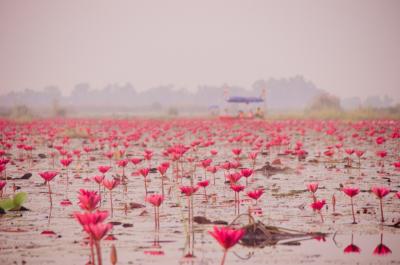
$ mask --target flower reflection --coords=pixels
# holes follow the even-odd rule
[[[361,250],[358,246],[353,243],[353,234],[351,234],[351,244],[350,244],[346,247],[345,247],[343,251],[347,254],[352,253],[360,253],[361,251]]]
[[[157,256],[163,256],[165,254],[160,244],[159,238],[159,234],[155,232],[154,239],[152,246],[151,245],[150,249],[144,251],[145,256],[146,255]]]
[[[313,237],[314,239],[321,242],[325,242],[326,240],[326,239],[325,235],[320,235]]]
[[[390,248],[383,244],[383,235],[381,232],[381,237],[380,244],[374,249],[373,254],[376,255],[382,256],[391,254],[392,252]]]

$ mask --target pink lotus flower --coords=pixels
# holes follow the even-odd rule
[[[150,169],[148,168],[143,168],[139,170],[139,172],[144,178],[145,195],[146,197],[148,193],[147,188],[147,176],[149,173]]]
[[[317,184],[319,183],[310,183],[308,184],[307,185],[307,189],[310,191],[308,192],[315,193],[317,190],[319,185]]]
[[[47,184],[48,188],[49,198],[50,205],[52,208],[52,193],[50,183],[51,180],[55,178],[54,177],[58,175],[58,172],[52,171],[45,171],[38,174],[44,179]]]
[[[149,173],[150,169],[148,168],[143,168],[139,170],[140,174],[144,177],[148,177],[147,176]]]
[[[321,200],[319,201],[313,202],[311,205],[312,209],[319,211],[321,210],[326,203],[326,201],[325,200]]]
[[[142,162],[142,159],[140,158],[132,158],[131,161],[134,165],[136,165]]]
[[[105,177],[103,176],[105,175],[97,175],[93,177],[93,179],[97,184],[101,184],[103,181]]]
[[[100,243],[101,239],[105,237],[107,234],[112,228],[112,224],[97,223],[95,224],[88,224],[84,226],[84,230],[90,235],[92,241],[93,240],[96,247],[97,256],[98,260],[97,265],[102,265],[102,260]]]
[[[47,182],[50,181],[59,174],[57,173],[59,172],[51,171],[45,171],[38,174]]]
[[[347,188],[343,188],[343,192],[350,197],[351,201],[352,212],[353,220],[353,224],[356,224],[354,209],[353,198],[355,196],[360,192],[359,188],[345,187]]]
[[[238,243],[238,242],[245,234],[245,230],[241,229],[237,230],[227,227],[223,227],[219,228],[216,226],[214,226],[213,231],[209,231],[209,234],[216,239],[218,243],[222,246],[224,250],[224,254],[221,263],[221,265],[223,265],[225,261],[226,255],[228,250]]]
[[[357,195],[358,193],[359,195],[359,190],[360,192],[359,188],[358,188],[346,187],[348,188],[343,188],[343,192],[350,197],[353,197]]]
[[[123,168],[127,166],[128,162],[128,160],[124,159],[119,161],[118,160],[118,165],[119,167],[123,167]]]
[[[248,184],[248,178],[253,174],[253,170],[248,168],[245,168],[241,169],[241,175],[246,178],[246,187]]]
[[[180,186],[180,188],[181,192],[185,194],[185,195],[189,197],[190,196],[196,192],[199,188],[198,186]]]
[[[110,201],[111,213],[111,217],[113,217],[113,204],[112,195],[112,191],[119,183],[120,182],[113,178],[111,179],[104,179],[102,183],[104,187],[108,189],[110,193]]]
[[[204,168],[206,168],[211,165],[212,161],[212,159],[205,159],[201,161],[201,166]]]
[[[73,161],[73,159],[71,158],[67,158],[65,159],[61,159],[60,162],[64,167],[68,167]]]
[[[247,196],[248,196],[256,201],[256,205],[258,203],[258,199],[263,195],[264,191],[263,189],[257,189],[247,192]]]
[[[206,187],[209,185],[210,181],[208,180],[202,180],[204,181],[199,181],[197,184],[198,186],[203,188],[204,190],[204,196],[206,201],[208,201],[208,199],[206,191]]]
[[[243,229],[240,229],[236,230],[229,227],[223,227],[219,228],[216,226],[213,227],[214,231],[209,231],[209,234],[213,236],[222,247],[226,250],[230,249],[232,247],[244,236],[245,232]]]
[[[102,183],[104,187],[111,191],[112,190],[119,184],[119,181],[113,178],[110,179],[104,178]]]
[[[232,153],[238,157],[241,153],[242,151],[242,149],[237,149],[239,148],[235,149],[232,149]]]
[[[168,169],[169,168],[162,165],[161,165],[157,167],[157,169],[162,176],[164,176],[166,172]]]
[[[92,191],[81,189],[79,190],[78,197],[79,202],[78,204],[83,210],[92,211],[96,209],[98,204],[100,200],[100,196],[98,195],[96,191]]]
[[[103,174],[103,175],[108,172],[111,168],[111,166],[98,166],[98,168],[99,172]]]
[[[244,190],[245,186],[241,185],[231,184],[231,189],[237,193],[238,193]]]
[[[160,225],[159,206],[161,205],[164,199],[165,198],[161,195],[157,194],[154,194],[149,196],[145,199],[149,202],[154,206],[155,227],[156,230],[159,230],[160,226]]]
[[[324,217],[323,219],[322,211],[321,211],[323,207],[326,203],[326,201],[325,200],[321,200],[319,201],[317,200],[311,204],[311,208],[316,211],[318,211],[321,217],[321,221],[324,222]]]
[[[374,187],[370,190],[380,199],[384,198],[388,193],[389,195],[390,190],[389,188],[383,187]]]
[[[384,197],[388,194],[389,194],[390,190],[389,188],[383,187],[373,187],[371,190],[378,198],[380,202],[381,220],[382,224],[384,222],[383,207],[383,203],[382,201]]]
[[[145,199],[149,202],[154,206],[159,207],[163,201],[164,199],[165,198],[161,195],[158,194],[154,194],[149,196]]]
[[[95,224],[103,222],[108,216],[108,211],[97,211],[95,212],[89,212],[81,213],[77,212],[73,214],[74,216],[82,226],[84,226],[90,224]]]

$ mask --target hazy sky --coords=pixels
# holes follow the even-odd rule
[[[279,78],[300,75],[313,82],[319,87],[340,96],[358,96],[362,98],[371,94],[388,94],[399,102],[400,98],[400,1],[378,0],[294,0],[290,1],[210,0],[109,1],[53,0],[0,0],[0,92],[19,90],[26,88],[40,89],[48,85],[58,85],[67,95],[77,83],[88,82],[96,88],[112,83],[130,82],[139,90],[168,83],[193,89],[202,84],[220,85],[226,83],[249,87],[257,79]]]

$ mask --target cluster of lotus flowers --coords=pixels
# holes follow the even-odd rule
[[[132,122],[127,121],[104,120],[97,123],[90,120],[68,120],[63,123],[55,121],[43,121],[20,128],[19,125],[8,122],[0,123],[0,128],[3,136],[0,142],[0,171],[6,181],[0,180],[0,197],[7,184],[6,166],[11,161],[6,155],[15,145],[20,154],[14,159],[20,162],[27,161],[27,169],[31,168],[33,162],[33,152],[42,142],[51,143],[49,154],[53,169],[38,173],[47,185],[50,207],[53,206],[51,182],[58,174],[66,176],[65,197],[61,204],[67,206],[72,204],[69,198],[69,166],[76,161],[80,162],[85,153],[88,168],[92,162],[91,155],[94,151],[105,150],[104,157],[110,164],[97,166],[99,174],[86,179],[98,184],[98,191],[80,189],[78,197],[79,205],[83,212],[77,212],[73,215],[82,226],[84,232],[88,235],[92,261],[95,265],[95,249],[98,264],[102,265],[100,242],[112,228],[111,224],[105,222],[108,216],[114,217],[113,198],[113,190],[120,185],[127,186],[126,166],[132,165],[135,174],[143,177],[145,201],[154,206],[154,221],[156,230],[160,230],[160,207],[167,196],[164,180],[167,179],[168,170],[172,167],[171,177],[175,186],[187,197],[188,220],[189,230],[193,228],[193,194],[202,188],[204,199],[208,203],[207,186],[217,184],[216,173],[223,171],[224,183],[228,183],[234,194],[235,214],[240,215],[240,193],[247,189],[246,195],[257,204],[264,192],[264,188],[248,189],[249,181],[256,171],[257,159],[265,153],[272,158],[273,153],[281,155],[294,156],[301,162],[310,152],[304,149],[305,135],[309,132],[324,135],[337,144],[331,144],[316,153],[317,157],[326,157],[328,164],[335,156],[342,157],[343,151],[347,154],[346,167],[352,167],[351,156],[355,155],[358,159],[358,168],[361,168],[361,158],[365,155],[366,150],[350,148],[343,149],[345,145],[375,141],[376,146],[375,155],[379,160],[380,173],[385,174],[385,158],[390,154],[382,146],[391,139],[397,146],[393,148],[398,160],[400,129],[399,123],[394,121],[349,123],[308,121],[288,121],[272,123],[258,122],[248,122],[242,127],[234,121],[217,122],[207,120],[184,119],[171,122],[165,122],[148,120]],[[224,248],[223,264],[228,250],[236,244],[244,235],[244,230],[228,227],[214,227],[210,234]],[[56,145],[63,131],[57,125],[62,125],[66,128],[81,128],[87,140],[81,149],[71,149],[69,136],[62,137],[61,144]],[[322,210],[327,200],[317,200],[318,183],[309,183],[307,187],[313,198],[311,208],[319,213],[324,223]],[[375,186],[370,189],[380,201],[381,222],[384,222],[383,199],[390,193],[390,187]],[[149,194],[148,180],[149,174],[155,167],[162,181],[157,193]],[[159,143],[164,147],[159,155],[165,160],[154,167],[153,150],[147,148],[152,142]],[[342,187],[343,192],[350,197],[354,225],[356,222],[353,199],[360,191],[358,187]],[[102,187],[109,191],[110,211],[100,210],[101,205]],[[144,151],[141,156],[127,157],[127,150],[133,150],[132,144],[137,142]],[[227,145],[231,152],[230,156],[219,155],[218,145]],[[115,166],[122,169],[122,173],[116,177],[106,177],[108,173],[113,170]],[[395,170],[400,170],[400,160],[392,163]],[[61,168],[56,168],[55,160],[58,156]],[[194,135],[191,142],[187,144],[188,135]],[[36,137],[30,137],[32,130],[37,132]],[[191,180],[189,186],[182,183],[187,179]],[[197,174],[201,180],[195,183],[194,178]],[[347,131],[353,129],[354,133],[348,136]],[[245,178],[245,184],[240,184],[241,178]],[[400,191],[394,194],[400,200]],[[229,159],[221,162],[221,157]],[[184,163],[189,166],[184,169]]]
[[[317,200],[316,193],[318,189],[319,184],[314,182],[307,184],[308,191],[312,194],[313,200],[310,206],[314,210],[319,212],[321,217],[321,221],[324,222],[324,219],[322,213],[322,209],[326,203],[326,199]],[[371,188],[371,192],[379,199],[380,204],[381,222],[384,223],[383,202],[383,198],[390,193],[390,188],[382,186],[379,187],[375,186]],[[351,203],[351,207],[353,220],[353,224],[357,224],[355,216],[353,198],[360,193],[360,189],[356,187],[343,187],[342,189],[343,193],[350,197]],[[395,193],[395,197],[400,198],[400,191]],[[335,199],[334,197],[333,202],[335,206]]]

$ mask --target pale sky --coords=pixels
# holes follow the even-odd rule
[[[154,86],[170,84],[191,89],[203,84],[218,85],[225,83],[249,88],[256,79],[280,78],[302,75],[320,88],[342,97],[387,94],[400,102],[400,1],[394,0],[291,0],[261,1],[241,0],[198,0],[121,1],[79,0],[0,0],[0,93],[28,88],[39,89],[49,85],[59,86],[65,94],[69,94],[75,84],[88,81],[93,87],[102,87],[110,83],[132,83],[135,88],[141,90]]]

